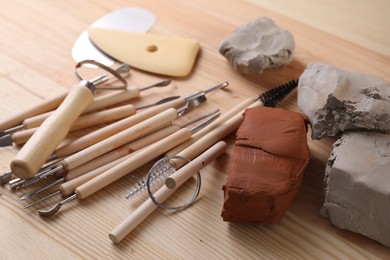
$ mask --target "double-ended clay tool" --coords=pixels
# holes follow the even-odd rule
[[[224,82],[206,90],[201,90],[190,94],[183,98],[180,98],[146,110],[129,117],[116,122],[83,136],[68,144],[58,148],[50,158],[62,158],[76,153],[95,144],[136,125],[150,118],[171,108],[176,108],[185,106],[188,101],[191,106],[187,107],[187,111],[207,100],[206,94],[219,89],[223,89],[228,86],[228,82]],[[9,183],[12,189],[16,189],[21,187],[25,187],[46,177],[46,169],[44,169],[36,174],[37,176],[29,180],[15,180]]]
[[[39,215],[42,217],[50,217],[56,214],[64,204],[75,199],[82,199],[86,198],[133,171],[148,162],[156,158],[172,148],[189,139],[194,132],[199,130],[199,127],[195,127],[191,129],[182,128],[174,133],[134,153],[126,159],[113,167],[107,170],[90,180],[77,187],[74,194],[59,203],[49,210],[38,210]]]
[[[66,136],[74,122],[88,105],[92,102],[94,94],[98,88],[91,82],[87,80],[82,80],[79,84],[72,88],[64,100],[54,113],[48,117],[30,139],[21,149],[11,163],[10,167],[13,174],[22,179],[26,179],[31,178],[35,175]],[[91,60],[87,60],[76,64],[76,69],[85,64],[90,64],[95,65],[105,70],[119,80],[123,84],[117,87],[111,87],[108,89],[119,90],[124,90],[127,86],[127,82],[122,76],[112,69],[104,65]]]
[[[206,100],[206,97],[201,95],[189,100],[186,105],[178,109],[170,108],[135,125],[108,137],[103,140],[67,157],[61,161],[53,165],[47,170],[40,172],[34,177],[26,180],[22,185],[27,186],[40,180],[57,173],[57,174],[63,171],[69,171],[89,161],[94,159],[103,154],[144,136],[164,127],[171,124],[172,121],[183,115]]]
[[[70,129],[70,131],[74,131],[90,127],[104,124],[116,121],[130,116],[135,114],[137,110],[143,109],[154,106],[162,104],[179,98],[179,96],[173,96],[164,98],[152,104],[147,105],[139,107],[129,104],[115,107],[92,113],[81,115],[74,123]],[[6,136],[0,137],[0,147],[9,146],[13,144],[17,145],[21,145],[27,142],[30,137],[34,134],[37,128],[30,128],[32,129],[22,130]]]
[[[92,179],[107,170],[111,168],[130,157],[135,152],[176,132],[181,129],[189,126],[207,118],[210,118],[190,130],[195,133],[218,118],[219,114],[219,110],[216,110],[189,121],[181,125],[173,124],[150,134],[103,155],[91,161],[65,173],[63,177],[41,188],[23,195],[20,200],[30,199],[32,197],[56,185],[61,184],[59,190],[45,197],[27,205],[24,208],[30,207],[58,194],[62,194],[62,197],[66,197],[74,193],[75,189],[82,184]]]

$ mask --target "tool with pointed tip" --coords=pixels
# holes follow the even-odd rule
[[[73,169],[94,159],[101,155],[117,148],[125,144],[135,140],[164,127],[171,124],[171,122],[193,108],[193,105],[188,101],[187,104],[181,108],[177,109],[171,108],[164,111],[133,126],[107,138],[72,155],[59,162],[50,170],[30,179],[27,179],[25,185],[29,185],[56,173]]]
[[[130,156],[123,161],[84,183],[75,189],[75,193],[57,204],[52,208],[48,210],[38,210],[38,214],[42,217],[50,217],[56,214],[64,204],[76,199],[83,199],[89,196],[124,176],[130,173],[144,164],[154,159],[163,154],[170,149],[190,138],[194,130],[197,131],[201,128],[197,126],[191,129],[183,128],[168,136],[146,147]],[[202,122],[201,126],[208,125],[203,123]]]
[[[97,88],[94,84],[86,80],[82,80],[78,85],[72,88],[64,100],[54,113],[45,120],[39,128],[29,140],[21,149],[11,163],[10,167],[13,174],[20,178],[25,179],[33,177],[47,160],[60,143],[61,143],[68,133],[70,128],[74,122],[87,106],[92,102],[94,94]],[[122,76],[112,69],[94,61],[87,60],[80,63],[76,64],[76,69],[86,64],[92,64],[104,69],[120,81],[121,81],[122,85],[118,87],[113,87],[110,89],[125,89],[127,86],[127,82]]]
[[[203,91],[197,91],[186,96],[186,97],[174,100],[164,104],[146,110],[102,128],[83,136],[72,142],[57,149],[51,158],[62,158],[80,151],[85,148],[89,147],[118,133],[134,126],[139,123],[144,121],[157,114],[167,110],[167,109],[180,107],[190,101],[192,106],[196,106],[207,100],[205,94],[209,93],[218,89],[223,89],[228,86],[228,82],[224,82],[213,87]],[[46,170],[37,173],[37,176],[29,180],[23,180],[10,184],[13,189],[16,189],[21,187],[25,187],[46,177]],[[54,168],[51,172],[58,170]]]
[[[144,109],[150,107],[162,104],[180,98],[179,96],[172,96],[160,100],[152,104],[147,105],[139,107],[137,107],[131,104],[120,106],[105,110],[80,116],[74,123],[70,129],[72,131],[116,121],[117,121],[135,114],[136,110]],[[0,147],[11,146],[12,144],[21,145],[27,142],[29,138],[33,135],[37,128],[33,128],[25,130],[19,131],[12,134],[0,137]]]
[[[199,91],[190,94],[182,98],[177,99],[146,110],[136,114],[132,116],[121,120],[102,128],[83,136],[76,140],[70,143],[58,148],[55,152],[54,158],[59,158],[67,156],[73,154],[94,144],[107,138],[139,123],[170,108],[178,108],[184,106],[187,102],[191,102],[192,107],[199,105],[206,100],[206,94],[219,89],[223,89],[228,86],[228,82],[224,82],[204,91]]]
[[[0,131],[0,137],[23,129],[35,127],[41,124],[52,112],[50,112],[58,107],[65,98],[68,92],[66,92],[58,96],[48,100],[46,100],[33,108],[15,115],[0,123],[0,129],[6,129]],[[136,93],[130,89],[119,93],[112,93],[95,98],[92,104],[85,109],[85,112],[89,112],[117,103],[133,98]],[[105,74],[96,77],[90,80],[94,85],[99,85],[109,80],[109,76]],[[118,73],[124,76],[129,74],[130,67],[126,64],[123,64],[114,70]]]
[[[63,177],[43,187],[31,192],[27,193],[20,198],[20,200],[24,200],[29,199],[36,195],[61,183],[66,182],[59,187],[62,197],[66,197],[74,193],[75,188],[89,180],[97,176],[101,173],[113,167],[127,158],[134,152],[141,150],[141,149],[170,135],[181,129],[189,126],[209,117],[212,117],[190,130],[195,133],[219,117],[219,109],[211,112],[204,115],[200,116],[181,125],[173,124],[150,134],[99,157],[91,161],[65,173]],[[34,202],[24,207],[29,207],[38,203]],[[50,194],[48,198],[52,197]],[[39,200],[40,202],[44,200]]]

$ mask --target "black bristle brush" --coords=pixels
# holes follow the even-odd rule
[[[258,98],[260,100],[263,102],[264,106],[269,107],[274,107],[286,96],[294,89],[297,87],[298,83],[298,79],[296,79],[289,82],[269,90],[261,94]]]

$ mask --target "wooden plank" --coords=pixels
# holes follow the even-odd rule
[[[1,188],[0,207],[2,218],[0,222],[0,246],[3,258],[144,258],[366,258],[385,257],[390,253],[390,249],[362,236],[335,228],[319,212],[323,201],[322,186],[323,171],[334,139],[329,138],[319,141],[309,141],[311,152],[311,162],[305,176],[302,188],[291,209],[279,224],[270,226],[229,224],[222,221],[220,216],[223,199],[222,186],[225,182],[230,153],[225,154],[203,170],[202,188],[198,202],[185,211],[174,213],[158,209],[116,247],[108,240],[108,233],[142,202],[142,198],[124,199],[135,179],[130,176],[125,177],[85,200],[66,204],[59,214],[51,219],[42,219],[35,213],[38,208],[48,208],[61,198],[55,197],[36,207],[22,210],[18,197],[38,186],[12,192],[5,186]],[[331,63],[341,68],[381,76],[390,81],[388,56],[364,48],[354,40],[349,41],[318,29],[294,16],[288,17],[257,5],[252,1],[229,0],[169,1],[149,1],[133,0],[130,5],[147,8],[157,16],[157,24],[150,32],[160,34],[199,39],[202,49],[191,76],[174,79],[174,84],[169,88],[142,93],[142,99],[135,100],[135,104],[149,102],[165,95],[183,95],[196,90],[204,89],[229,80],[229,90],[212,93],[206,103],[177,122],[182,122],[219,107],[224,112],[244,99],[299,76],[307,64],[321,61]],[[70,55],[71,46],[81,32],[91,23],[105,14],[120,7],[129,7],[129,2],[124,0],[106,1],[17,0],[4,2],[0,14],[0,32],[3,36],[0,48],[0,96],[4,99],[0,106],[0,121],[12,113],[30,107],[37,102],[74,85],[74,63]],[[233,70],[231,65],[217,52],[220,42],[239,25],[249,22],[260,16],[268,16],[293,33],[297,47],[293,63],[287,67],[268,71],[258,76],[244,76]],[[147,85],[165,78],[133,69],[129,81],[130,85]],[[14,148],[0,148],[0,169],[4,171],[18,149]],[[192,194],[194,181],[189,181],[168,203],[178,203]],[[285,108],[298,111],[295,92],[280,104]],[[132,173],[138,175],[144,174],[151,168],[152,162]],[[232,135],[227,138],[231,149],[234,139]]]

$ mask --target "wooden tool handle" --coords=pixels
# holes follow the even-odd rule
[[[227,145],[224,141],[220,141],[198,157],[176,172],[175,172],[173,177],[175,181],[176,186],[170,190],[165,186],[161,187],[158,191],[154,193],[154,197],[159,203],[163,203],[167,199],[187,180],[194,174],[200,170],[206,165],[215,159],[222,154],[226,149]],[[157,208],[157,205],[149,198],[139,207],[121,223],[109,234],[109,238],[115,243],[119,243],[124,237],[134,229],[148,216]]]
[[[26,143],[36,131],[39,128],[30,128],[32,129],[23,130],[16,132],[12,134],[12,139],[14,143],[14,144],[18,145],[22,145]]]
[[[124,176],[146,163],[157,157],[161,155],[170,149],[183,142],[191,137],[191,130],[184,128],[175,133],[145,148],[141,151],[134,154],[130,158],[101,174],[95,178],[80,186],[74,191],[79,199],[83,199],[89,196]]]
[[[195,142],[208,133],[213,129],[217,127],[223,123],[255,102],[255,97],[251,97],[244,100],[240,103],[225,113],[220,116],[220,117],[210,124],[194,134],[193,135],[189,140],[174,148],[166,153],[166,156],[174,156]]]
[[[39,128],[29,140],[22,148],[11,163],[11,170],[16,176],[22,179],[30,178],[34,176],[61,142],[66,136],[71,126],[77,118],[93,99],[93,94],[90,89],[81,84],[84,82],[82,82],[71,90],[63,102],[51,116],[45,120]]]
[[[57,149],[56,152],[57,157],[64,157],[75,153],[107,138],[126,129],[135,125],[149,118],[170,108],[176,108],[184,105],[185,102],[184,99],[177,99],[166,103],[146,110],[129,117],[116,122],[109,125],[84,136],[72,142]]]
[[[72,131],[89,127],[114,121],[130,116],[134,114],[136,110],[134,105],[127,105],[123,106],[105,110],[85,115],[78,118],[71,127],[70,131]],[[37,128],[31,128],[29,129],[23,130],[16,132],[12,135],[13,142],[17,145],[21,145],[27,142],[30,137],[34,134]],[[29,123],[31,122],[28,118],[26,121]],[[37,118],[36,116],[31,119]],[[41,115],[46,115],[45,113]],[[28,126],[31,127],[31,125]]]
[[[135,106],[130,104],[129,105],[125,105],[93,113],[84,115],[78,118],[72,126],[71,129],[72,131],[75,130],[93,126],[119,120],[135,114],[136,110]]]
[[[197,156],[204,151],[213,144],[222,139],[226,136],[234,131],[239,127],[243,120],[243,110],[232,117],[228,120],[221,124],[201,138],[196,142],[186,148],[179,153],[177,155],[191,160]],[[181,167],[186,162],[182,160],[177,160],[173,159],[171,162],[177,169]],[[250,107],[259,106],[263,104],[259,101],[256,102],[249,106]]]
[[[75,168],[103,154],[119,147],[125,144],[135,140],[165,126],[171,124],[172,120],[177,119],[177,113],[176,109],[171,108],[136,125],[105,139],[70,156],[63,160],[63,165],[66,170],[70,170]]]
[[[60,189],[61,195],[65,197],[70,195],[74,193],[76,188],[81,185],[98,176],[102,173],[106,171],[120,163],[129,158],[131,154],[127,154],[126,156],[120,157],[113,161],[107,163],[90,171],[86,172],[83,174],[60,185]]]
[[[59,95],[48,100],[43,101],[42,103],[26,111],[20,112],[19,114],[15,115],[10,118],[5,120],[0,123],[0,129],[3,130],[7,129],[20,124],[27,118],[47,112],[56,109],[61,103],[65,98],[67,93],[64,93]]]
[[[84,110],[82,114],[90,113],[91,112],[113,105],[129,100],[138,96],[140,92],[137,88],[129,88],[122,91],[117,91],[94,98],[93,102]],[[43,121],[53,113],[53,111],[50,111],[43,114],[41,114],[27,118],[23,121],[23,125],[25,129],[35,128],[41,125]]]
[[[146,136],[120,148],[116,150],[103,155],[96,159],[89,162],[78,167],[73,170],[69,171],[65,179],[67,182],[61,185],[60,188],[61,193],[63,196],[67,196],[73,193],[77,187],[83,184],[97,176],[101,173],[111,168],[130,157],[132,152],[137,152],[143,148],[160,140],[179,130],[179,126],[175,125],[171,125]]]
[[[84,113],[88,113],[116,104],[132,99],[140,95],[140,90],[134,87],[130,87],[126,89],[127,90],[111,92],[107,94],[101,96],[95,97],[95,98],[91,104],[85,109]]]

